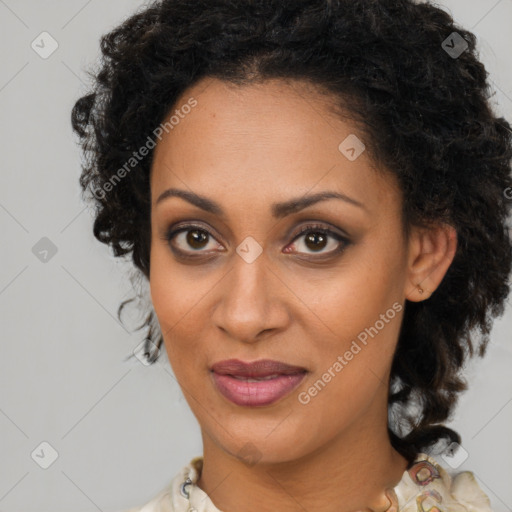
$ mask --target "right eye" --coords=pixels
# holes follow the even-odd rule
[[[172,229],[167,232],[164,238],[169,244],[173,248],[179,252],[185,254],[206,252],[210,252],[202,249],[207,248],[209,243],[216,239],[211,234],[211,233],[202,227],[195,225],[186,225],[176,229]],[[215,245],[218,247],[220,244],[212,244],[212,249],[215,249]]]

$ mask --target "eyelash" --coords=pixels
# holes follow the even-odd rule
[[[306,233],[320,233],[325,236],[333,238],[341,244],[339,248],[324,253],[318,253],[320,258],[323,256],[333,256],[342,253],[347,247],[351,243],[349,239],[330,229],[321,225],[315,224],[310,224],[302,227],[294,236],[291,243],[292,243]],[[178,249],[171,246],[171,241],[180,233],[195,230],[206,233],[210,237],[216,240],[214,236],[206,229],[198,225],[190,224],[188,225],[184,225],[176,229],[169,229],[163,238],[171,247],[171,249],[184,257],[195,258],[199,256],[189,254],[189,252]],[[199,250],[195,251],[190,251],[198,254],[206,251]],[[313,253],[307,253],[310,257],[317,258]]]

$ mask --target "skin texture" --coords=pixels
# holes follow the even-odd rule
[[[151,232],[150,287],[153,304],[160,324],[169,361],[186,398],[201,427],[205,462],[199,484],[222,512],[280,510],[353,511],[382,506],[383,489],[397,485],[406,469],[406,460],[392,448],[387,433],[387,399],[389,375],[406,301],[427,300],[442,280],[455,254],[456,232],[449,225],[413,229],[408,240],[404,238],[401,221],[401,192],[392,174],[378,174],[366,151],[350,162],[337,148],[350,133],[365,139],[350,122],[341,120],[329,111],[325,96],[316,95],[309,85],[276,80],[242,87],[207,77],[182,95],[175,108],[194,96],[198,105],[157,144],[151,172]],[[215,362],[233,357],[249,362],[267,357],[306,368],[309,373],[297,389],[272,405],[260,407],[240,407],[228,401],[216,390],[208,368]],[[396,302],[403,307],[307,405],[300,402],[297,395],[318,380],[351,345],[356,336],[377,321]],[[328,199],[278,220],[271,215],[271,204],[324,191],[336,191],[363,203],[363,209],[339,199]],[[175,196],[155,204],[162,191],[172,187],[195,192],[221,204],[225,217],[210,214]],[[306,244],[307,232],[296,237],[300,228],[312,223],[335,230],[350,240],[341,254],[330,253],[343,243],[330,236],[325,244]],[[171,226],[180,227],[186,220],[211,234],[198,249],[190,246],[183,231],[170,243],[164,237]],[[235,250],[250,235],[264,250],[251,264],[245,261]],[[195,256],[189,260],[176,256],[169,244]],[[255,454],[256,464],[246,462],[247,450]]]

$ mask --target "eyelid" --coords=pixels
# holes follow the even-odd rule
[[[346,247],[352,243],[350,236],[345,231],[335,227],[324,221],[310,221],[305,221],[304,225],[297,230],[294,235],[286,235],[287,239],[292,238],[288,245],[292,244],[299,238],[307,233],[316,231],[325,233],[329,237],[335,239],[341,246],[336,249],[325,252],[319,252],[318,257],[311,253],[308,254],[314,258],[318,258],[336,255],[343,251]],[[191,230],[198,229],[205,232],[219,244],[218,236],[212,233],[213,229],[207,227],[200,221],[188,221],[180,225],[180,222],[175,223],[165,230],[164,234],[161,238],[171,246],[171,241],[179,234]],[[186,257],[200,257],[202,253],[209,255],[210,251],[193,251],[181,250],[172,246],[171,250],[181,253]]]
[[[211,255],[211,251],[197,251],[195,255],[193,250],[183,250],[172,246],[171,241],[179,235],[179,234],[196,229],[206,232],[210,238],[214,240],[219,244],[218,238],[220,238],[212,228],[204,226],[201,221],[189,221],[182,224],[177,222],[166,228],[163,234],[160,238],[168,244],[172,251],[177,253],[183,257],[198,258],[204,255],[204,256]]]
[[[301,239],[305,234],[310,233],[319,232],[336,241],[337,247],[328,251],[315,253],[306,253],[294,250],[292,254],[297,254],[299,258],[320,262],[323,259],[330,259],[342,254],[348,246],[352,244],[352,240],[348,235],[339,233],[337,229],[328,227],[321,223],[315,222],[301,227],[298,232],[294,235],[290,244],[294,244],[296,240]]]
[[[292,242],[297,238],[305,233],[316,230],[320,231],[325,232],[330,236],[347,241],[350,241],[350,236],[344,231],[331,225],[328,223],[316,221],[306,221],[304,225],[293,235]]]
[[[222,238],[215,229],[201,221],[191,220],[193,221],[185,221],[181,222],[179,221],[171,225],[164,230],[164,234],[162,238],[167,239],[171,234],[176,235],[180,232],[188,230],[198,229],[203,230],[206,232],[217,241]]]

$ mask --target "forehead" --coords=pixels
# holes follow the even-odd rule
[[[265,201],[328,189],[337,191],[358,199],[366,198],[372,190],[376,203],[396,185],[375,171],[375,164],[364,151],[354,160],[349,160],[339,147],[344,141],[365,139],[351,122],[336,115],[331,109],[333,99],[321,93],[308,83],[275,80],[249,85],[238,86],[209,77],[184,92],[169,114],[177,121],[163,136],[155,149],[151,177],[152,202],[164,189],[174,187],[187,188],[203,195],[228,194]],[[181,106],[195,103],[194,108],[180,110]]]
[[[275,80],[240,86],[213,78],[208,77],[183,93],[168,114],[167,118],[173,117],[175,124],[163,134],[163,138],[156,152],[173,150],[175,146],[181,146],[185,150],[191,149],[182,145],[190,135],[208,137],[208,147],[213,150],[218,145],[222,151],[242,147],[246,149],[250,144],[261,143],[267,145],[285,147],[286,143],[303,142],[304,138],[311,138],[317,128],[336,130],[340,128],[333,125],[337,118],[329,112],[329,105],[333,103],[333,98],[321,93],[306,82]],[[196,101],[193,109],[184,107],[192,100]],[[201,145],[203,139],[199,138],[192,143]],[[229,137],[230,144],[226,145],[225,137]],[[181,109],[189,113],[179,115]],[[297,152],[302,147],[296,146]]]

